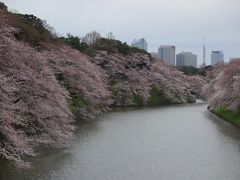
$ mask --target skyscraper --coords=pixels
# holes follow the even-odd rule
[[[211,58],[211,65],[214,65],[220,63],[224,63],[224,55],[222,51],[212,51]]]
[[[136,39],[134,40],[131,45],[132,47],[136,47],[140,49],[142,49],[146,51],[148,51],[148,46],[147,41],[143,38],[138,40]]]
[[[169,45],[163,45],[165,46],[160,46],[158,50],[159,57],[167,63],[167,64],[175,66],[175,46]]]
[[[182,52],[176,55],[176,66],[180,66],[178,67],[185,66],[192,66],[197,68],[197,55],[193,54],[190,52]]]

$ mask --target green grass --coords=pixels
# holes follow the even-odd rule
[[[71,98],[70,109],[73,114],[75,114],[75,115],[79,113],[80,109],[80,108],[84,107],[88,107],[89,105],[83,98],[78,95],[72,95]]]
[[[133,101],[137,106],[141,106],[145,103],[143,103],[143,99],[140,95],[136,94],[134,94],[133,97]]]
[[[148,104],[152,106],[163,105],[171,104],[171,101],[170,100],[161,89],[160,87],[154,86],[153,86],[150,92],[150,98],[148,100]]]
[[[220,117],[236,125],[240,126],[240,109],[236,112],[231,111],[227,110],[224,108],[218,108],[212,111],[214,112],[214,113]]]
[[[197,101],[192,97],[188,96],[184,99],[186,99],[187,103],[195,103]]]

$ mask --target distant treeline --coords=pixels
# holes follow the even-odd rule
[[[193,75],[197,75],[206,76],[208,71],[212,69],[214,67],[210,66],[209,66],[198,68],[191,66],[184,66],[180,67],[177,67],[178,70],[182,72],[186,75],[193,76]]]
[[[90,56],[94,56],[96,53],[96,51],[105,51],[109,53],[120,53],[124,55],[128,55],[132,53],[139,53],[148,54],[150,58],[151,56],[149,53],[144,50],[129,46],[126,42],[122,42],[118,40],[113,39],[113,36],[106,35],[108,36],[106,38],[102,37],[101,37],[99,33],[95,31],[91,31],[93,32],[88,33],[82,38],[68,34],[67,37],[59,37],[59,40],[69,45],[73,48],[78,50],[81,52],[85,53]]]

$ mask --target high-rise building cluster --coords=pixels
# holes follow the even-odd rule
[[[167,64],[180,67],[185,66],[190,66],[197,67],[197,55],[194,54],[190,52],[182,52],[176,55],[176,47],[172,45],[163,45],[158,48],[158,55],[160,59],[164,60]]]
[[[177,54],[176,53],[176,46],[172,45],[162,45],[158,48],[158,52],[157,53],[155,52],[151,53],[153,57],[155,57],[159,58],[164,61],[168,64],[174,66],[180,67],[185,66],[189,66],[196,67],[198,66],[197,59],[197,55],[192,53],[193,52],[181,52]],[[211,56],[211,65],[215,65],[220,63],[224,63],[224,55],[222,51],[216,50],[217,51],[212,51]],[[148,51],[148,45],[146,40],[144,38],[140,39],[136,39],[132,42],[131,46],[134,47]],[[202,66],[205,67],[206,65],[206,51],[205,40],[204,38],[203,53],[203,60],[202,58],[203,63]]]

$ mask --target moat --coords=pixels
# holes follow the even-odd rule
[[[75,139],[68,148],[41,152],[40,155],[31,160],[33,168],[29,170],[16,170],[8,165],[1,165],[0,172],[0,179],[35,180],[104,180],[176,180],[239,180],[240,174],[240,130],[207,111],[207,105],[203,103],[189,105],[177,105],[153,108],[129,109],[116,110],[101,116],[95,121],[81,124],[77,130]]]

